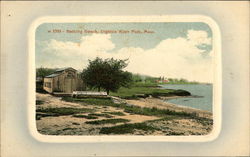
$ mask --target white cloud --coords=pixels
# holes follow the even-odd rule
[[[49,53],[53,53],[58,56],[69,56],[76,53],[77,51],[78,53],[78,50],[77,43],[72,42],[68,42],[58,41],[53,39],[49,41],[46,48],[45,47],[44,51]]]
[[[59,57],[64,58],[64,61],[57,61],[57,67],[62,67],[69,66],[80,69],[87,65],[87,59],[93,59],[97,56],[103,58],[109,58],[111,57],[119,59],[124,59],[129,58],[129,66],[125,69],[131,72],[144,74],[154,76],[163,76],[173,78],[182,78],[204,82],[212,82],[213,74],[211,51],[207,56],[202,55],[205,51],[196,47],[202,44],[211,45],[211,38],[207,37],[207,32],[201,31],[189,30],[187,33],[187,38],[181,37],[173,39],[167,39],[162,41],[153,48],[148,50],[138,47],[124,47],[115,52],[106,52],[115,48],[114,44],[111,40],[111,34],[94,34],[90,36],[83,36],[80,43],[56,41],[58,40],[52,40],[48,43],[48,47],[43,51],[46,53],[51,53]],[[49,65],[53,66],[48,62],[45,66]]]
[[[83,36],[81,39],[80,48],[82,53],[86,53],[90,52],[91,53],[100,52],[102,53],[112,49],[116,47],[115,46],[111,40],[111,35],[109,34],[94,34],[90,36]]]
[[[188,30],[187,37],[187,39],[195,45],[206,44],[210,45],[211,43],[211,38],[208,38],[207,32],[203,31],[192,30]]]

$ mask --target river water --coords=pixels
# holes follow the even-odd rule
[[[210,111],[212,112],[213,96],[212,97],[213,88],[211,84],[166,84],[164,85],[159,85],[163,88],[168,89],[182,89],[188,91],[194,96],[199,96],[197,97],[183,98],[179,98],[166,100],[166,101],[174,104],[181,105],[194,108],[203,110]]]

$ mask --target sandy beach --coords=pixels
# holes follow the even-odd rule
[[[164,100],[183,97],[189,97],[187,96],[170,96],[172,97],[168,97],[152,98],[142,98],[138,100],[126,100],[127,103],[142,107],[146,107],[151,108],[155,107],[161,109],[166,109],[178,112],[197,113],[199,117],[203,117],[212,119],[212,113],[207,111],[196,109],[189,107],[174,104],[164,101]]]
[[[38,133],[49,135],[90,135],[113,134],[112,132],[105,132],[105,130],[112,129],[117,130],[116,127],[120,127],[121,135],[207,135],[212,129],[213,124],[212,119],[212,113],[205,111],[184,107],[183,107],[162,101],[167,98],[143,98],[136,100],[125,100],[129,106],[138,106],[144,108],[151,108],[166,109],[178,112],[196,113],[198,118],[183,117],[179,116],[167,115],[164,118],[159,116],[137,114],[128,112],[122,108],[112,106],[96,105],[86,103],[68,102],[64,101],[59,97],[55,97],[49,94],[43,94],[37,93],[36,96],[38,101],[44,102],[36,105],[37,111],[37,118],[36,122]],[[46,109],[73,109],[71,108],[79,110],[91,110],[91,112],[79,113],[75,114],[59,115],[54,116],[52,115],[47,116],[48,112],[45,112]],[[123,132],[129,129],[125,127],[136,127],[134,128],[129,128],[131,132]],[[91,119],[90,115],[94,115],[95,118]],[[112,122],[110,123],[98,123],[100,122]],[[45,110],[42,112],[38,110]],[[114,120],[118,121],[113,123]]]

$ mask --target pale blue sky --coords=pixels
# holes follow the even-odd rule
[[[171,77],[181,77],[193,80],[202,80],[202,78],[193,78],[188,76],[189,74],[183,74],[183,76],[179,76],[180,73],[174,74],[175,72],[187,67],[196,71],[204,71],[204,68],[198,68],[199,66],[204,67],[211,64],[210,63],[211,58],[209,58],[212,48],[212,33],[211,29],[207,24],[199,22],[194,22],[190,23],[184,22],[165,22],[143,23],[122,23],[45,23],[40,25],[36,30],[36,67],[50,67],[59,68],[63,66],[70,66],[79,70],[86,65],[89,59],[91,59],[89,53],[96,54],[99,52],[88,51],[87,53],[86,49],[77,49],[74,44],[81,43],[81,38],[94,35],[86,32],[82,34],[78,33],[48,33],[49,30],[58,29],[65,30],[143,30],[155,31],[151,34],[144,33],[142,34],[129,33],[125,34],[117,33],[112,34],[104,39],[108,44],[112,43],[115,47],[106,49],[104,53],[118,53],[122,48],[139,48],[141,52],[146,52],[151,53],[158,50],[159,44],[162,49],[161,52],[166,54],[165,56],[171,55],[171,59],[169,58],[164,61],[169,64],[172,60],[178,62],[178,56],[185,60],[182,66],[175,69],[163,69],[163,72],[156,73],[154,69],[160,69],[160,66],[167,66],[167,64],[157,65],[150,65],[148,69],[152,68],[151,71],[144,71],[143,74],[154,75],[160,75],[164,73],[164,75],[174,75]],[[136,68],[138,65],[131,63],[131,67],[127,68],[132,72],[140,72],[145,69]],[[160,55],[154,57],[153,55],[151,60],[161,60]],[[48,47],[53,41],[56,41],[52,47]],[[126,49],[127,54],[135,52]],[[188,34],[193,40],[189,42]],[[143,60],[147,60],[146,64],[149,63],[148,57]],[[177,44],[174,48],[170,45]],[[141,62],[140,58],[139,60],[133,62]],[[199,37],[203,38],[201,42]],[[197,41],[197,43],[193,44],[192,43]],[[161,43],[164,42],[164,47]],[[206,34],[204,37],[204,31]],[[60,46],[62,43],[64,46]],[[65,45],[66,49],[63,49]],[[98,44],[93,46],[98,46]],[[189,52],[194,52],[193,54]],[[195,54],[199,53],[199,55]]]
[[[164,23],[161,22],[157,23],[46,23],[42,24],[37,28],[36,33],[36,41],[47,41],[53,39],[60,41],[68,41],[79,42],[82,36],[90,35],[92,34],[68,33],[48,33],[48,30],[56,29],[73,30],[82,29],[93,30],[97,29],[98,30],[117,30],[121,29],[126,30],[135,30],[137,29],[142,30],[146,29],[155,31],[155,33],[149,35],[147,34],[112,34],[111,37],[112,42],[116,45],[114,51],[123,47],[140,47],[144,49],[149,49],[154,47],[161,41],[169,38],[186,37],[187,30],[202,30],[208,32],[208,37],[212,37],[212,33],[210,28],[207,24],[199,22],[194,23],[190,23],[178,22],[179,23],[172,22]],[[36,53],[38,55],[43,48],[36,44]],[[211,47],[206,45],[200,48],[204,49],[211,49]]]

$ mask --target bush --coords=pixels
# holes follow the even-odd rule
[[[43,88],[43,83],[41,80],[40,82],[36,82],[36,92],[41,93],[47,93]]]

